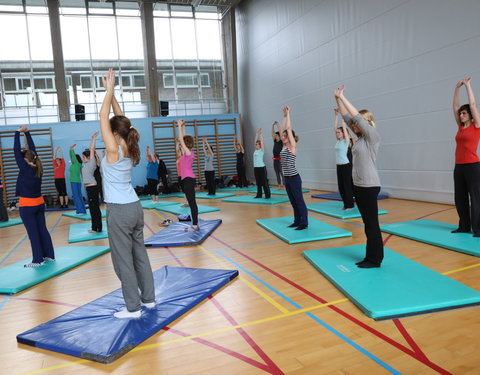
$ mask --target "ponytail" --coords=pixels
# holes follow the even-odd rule
[[[140,153],[139,144],[140,136],[138,131],[132,126],[129,130],[128,133],[126,141],[129,156],[132,160],[134,166],[138,165],[140,161]]]
[[[40,178],[43,176],[43,164],[41,160],[34,152],[29,149],[27,149],[22,151],[22,156],[28,161],[30,165],[35,171],[35,177]]]

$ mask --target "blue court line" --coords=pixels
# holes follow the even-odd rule
[[[10,299],[11,295],[7,295],[2,302],[1,304],[0,302],[0,310],[2,310],[7,301]]]
[[[242,248],[247,247],[261,245],[276,242],[280,242],[280,240],[270,240],[268,241],[267,241],[255,243],[244,245],[239,246],[235,246],[235,248]],[[229,247],[224,248],[215,250],[216,251],[220,251],[233,250]]]
[[[386,363],[381,360],[377,357],[363,348],[317,317],[309,312],[305,314],[313,319],[338,337],[353,347],[384,368],[391,373],[397,375],[401,375],[401,373],[396,370]],[[276,289],[271,286],[227,256],[222,253],[215,251],[219,255],[225,258],[230,262],[243,271],[252,277],[263,285],[298,309],[302,309],[302,306],[298,304],[286,296]]]

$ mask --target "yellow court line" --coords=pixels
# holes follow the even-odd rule
[[[44,368],[40,369],[34,370],[20,374],[21,375],[29,375],[41,373],[50,371],[75,365],[89,362],[91,361],[85,360],[78,360],[80,361],[76,361],[54,366]]]
[[[239,279],[255,292],[283,313],[288,313],[288,310],[281,305],[277,302],[271,297],[254,285],[249,281],[242,277],[239,277]],[[197,245],[198,248],[208,256],[215,260],[219,264],[224,268],[228,268],[224,261],[205,249],[202,245]]]
[[[462,271],[478,267],[480,266],[480,263],[478,263],[473,265],[472,265],[457,269],[456,269],[442,273],[444,275],[446,275]]]

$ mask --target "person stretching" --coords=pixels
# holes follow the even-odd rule
[[[106,93],[99,113],[101,134],[104,142],[106,151],[101,163],[101,169],[103,177],[104,195],[107,207],[107,225],[113,266],[116,273],[121,282],[122,291],[126,306],[112,315],[120,319],[131,318],[140,318],[142,306],[152,310],[155,306],[155,294],[152,270],[144,243],[144,215],[140,201],[131,183],[132,168],[140,162],[139,134],[128,118],[124,116],[114,95],[115,75],[112,69],[102,78]],[[111,106],[115,115],[109,118]]]
[[[154,202],[158,200],[157,196],[158,192],[157,188],[159,180],[158,179],[158,161],[156,156],[151,151],[150,146],[147,146],[146,149],[147,171],[147,194],[150,194],[152,199]]]
[[[102,221],[100,207],[98,186],[94,175],[97,168],[95,153],[95,146],[96,138],[99,132],[95,132],[91,137],[90,149],[83,152],[83,159],[84,165],[82,168],[82,178],[87,194],[92,226],[88,233],[96,233],[102,231]]]
[[[198,208],[195,195],[195,181],[196,177],[192,169],[192,165],[195,159],[195,154],[192,150],[195,142],[193,136],[185,134],[185,120],[178,120],[177,122],[179,138],[179,142],[181,147],[182,155],[180,158],[180,165],[183,190],[190,208],[191,212],[192,225],[186,229],[190,231],[199,230],[198,221]]]
[[[208,190],[208,195],[215,195],[216,190],[215,181],[215,170],[213,165],[214,159],[214,152],[212,146],[208,142],[205,136],[202,140],[202,146],[205,157],[205,162],[204,173],[207,186]]]
[[[54,173],[54,179],[55,185],[58,195],[60,204],[60,208],[68,208],[68,201],[69,199],[67,193],[65,177],[65,163],[63,155],[59,145],[55,150],[55,158],[53,159]]]
[[[234,139],[234,148],[236,152],[236,166],[238,183],[238,187],[247,187],[246,171],[245,166],[245,153],[244,149],[242,145],[238,140],[237,136],[235,134]]]
[[[284,184],[284,179],[282,171],[280,157],[280,153],[283,147],[283,143],[280,136],[280,132],[275,130],[275,127],[278,126],[278,122],[274,121],[272,125],[272,137],[274,145],[273,146],[273,160],[274,170],[276,174],[277,182],[279,188],[283,188]]]
[[[69,175],[71,186],[73,199],[75,206],[77,215],[82,215],[86,213],[86,209],[82,194],[81,173],[82,165],[82,161],[81,157],[77,154],[76,155],[74,149],[77,144],[74,144],[69,147],[69,152],[71,163],[69,170]]]
[[[41,160],[37,155],[35,145],[31,136],[26,126],[22,126],[15,132],[14,141],[14,153],[16,162],[19,169],[16,185],[16,196],[19,196],[19,210],[20,216],[25,226],[32,248],[32,262],[25,264],[24,267],[38,267],[47,262],[55,261],[55,257],[53,245],[50,234],[46,226],[45,213],[45,203],[41,191],[43,168]],[[28,148],[25,150],[21,150],[20,143],[20,132],[23,132],[27,140]]]
[[[254,145],[255,143],[255,150],[253,155],[254,163],[254,172],[257,188],[257,193],[255,198],[262,198],[262,187],[265,194],[265,198],[269,199],[271,196],[271,194],[268,182],[267,175],[266,167],[264,161],[264,144],[263,139],[262,130],[261,128],[256,131]]]

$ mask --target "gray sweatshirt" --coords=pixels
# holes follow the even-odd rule
[[[84,185],[96,185],[97,183],[94,177],[94,173],[97,167],[96,163],[96,159],[94,155],[93,157],[91,157],[89,161],[84,164],[82,168],[82,180]]]
[[[353,117],[349,114],[345,114],[343,118],[347,125],[352,129],[352,123],[356,122],[363,133],[356,141],[352,148],[353,160],[353,168],[352,172],[353,182],[355,186],[364,187],[373,187],[380,186],[380,181],[376,167],[376,157],[380,143],[380,137],[377,130],[366,121],[361,114],[359,114]]]

